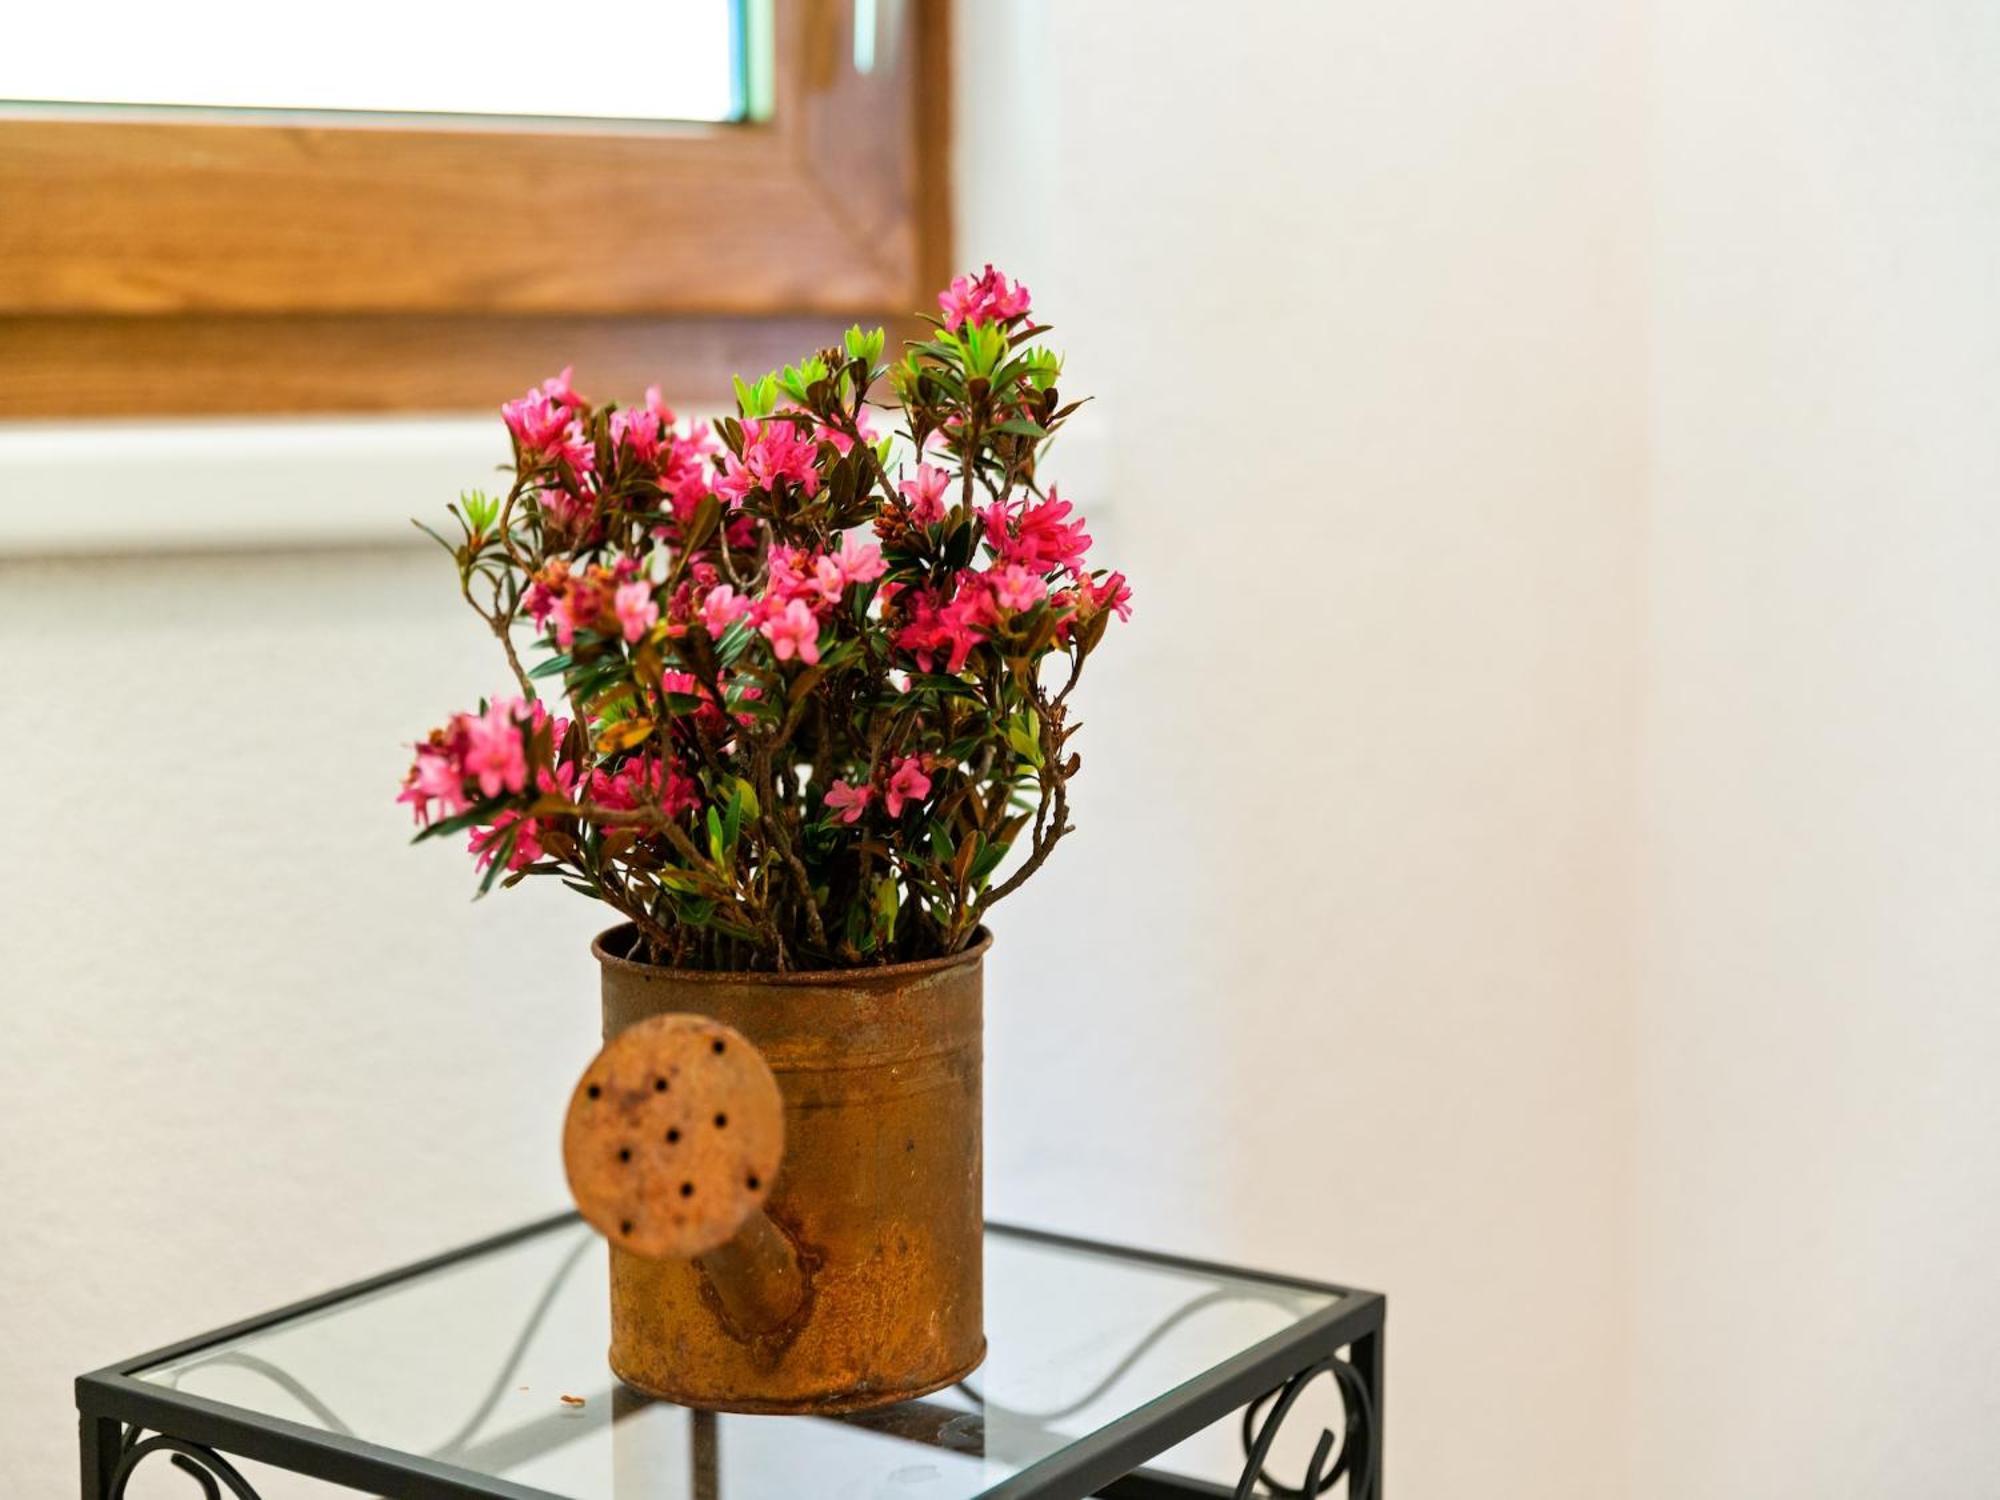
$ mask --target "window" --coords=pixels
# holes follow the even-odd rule
[[[431,0],[371,0],[335,10],[315,39],[290,12],[205,0],[94,54],[70,31],[107,24],[101,9],[56,15],[0,64],[0,181],[0,416],[438,410],[484,407],[570,360],[595,390],[634,390],[658,380],[682,403],[726,397],[729,374],[790,359],[852,320],[903,317],[947,276],[945,0],[700,0],[569,13],[527,67],[519,29],[549,8],[489,0],[476,11],[484,37],[465,37],[467,10]],[[412,57],[360,66],[351,32],[376,11],[432,18],[398,28]],[[229,39],[230,68],[181,68],[207,28]],[[547,55],[590,44],[612,61],[606,68],[547,69]],[[257,44],[254,17],[285,15],[283,43]],[[152,78],[146,59],[173,45],[173,79]]]
[[[627,0],[594,8],[587,33],[565,24],[552,32],[547,0],[480,0],[476,8],[433,0],[344,0],[340,6],[273,8],[264,0],[186,0],[168,7],[146,0],[102,0],[89,7],[33,6],[10,25],[8,49],[0,54],[0,99],[32,104],[250,109],[291,114],[332,111],[421,115],[445,113],[516,118],[735,121],[747,118],[750,55],[768,58],[768,36],[752,37],[769,12],[744,0]]]

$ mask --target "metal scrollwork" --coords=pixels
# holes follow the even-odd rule
[[[143,1461],[155,1453],[167,1452],[171,1465],[194,1478],[203,1490],[204,1500],[221,1500],[224,1488],[236,1500],[261,1500],[254,1489],[228,1461],[212,1449],[165,1435],[144,1436],[136,1427],[127,1432],[121,1444],[119,1461],[112,1476],[107,1500],[123,1500],[131,1476]]]
[[[1342,1476],[1354,1470],[1348,1491],[1353,1500],[1371,1500],[1375,1493],[1378,1463],[1374,1439],[1374,1403],[1360,1374],[1350,1364],[1330,1356],[1298,1372],[1278,1388],[1257,1399],[1243,1412],[1242,1439],[1247,1461],[1232,1500],[1248,1500],[1259,1481],[1274,1496],[1308,1500],[1329,1490]],[[1289,1487],[1271,1478],[1265,1469],[1269,1451],[1289,1411],[1307,1385],[1321,1373],[1331,1376],[1340,1392],[1345,1414],[1344,1433],[1338,1440],[1331,1430],[1322,1431],[1300,1487]],[[1268,1404],[1270,1415],[1259,1420]]]

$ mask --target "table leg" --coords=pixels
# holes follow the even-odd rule
[[[82,1411],[79,1416],[79,1440],[82,1500],[109,1500],[120,1455],[122,1423]]]
[[[168,1463],[196,1481],[207,1500],[220,1500],[225,1490],[235,1500],[260,1500],[253,1488],[228,1460],[211,1448],[162,1434],[149,1435],[136,1428],[128,1429],[120,1422],[85,1412],[80,1414],[79,1445],[82,1500],[122,1500],[133,1472],[153,1454],[166,1454]]]
[[[691,1500],[721,1500],[719,1440],[718,1422],[715,1412],[695,1410],[690,1413]]]
[[[1350,1351],[1350,1363],[1368,1394],[1372,1418],[1355,1466],[1358,1471],[1373,1474],[1373,1491],[1367,1500],[1382,1500],[1385,1404],[1384,1395],[1384,1326],[1378,1322],[1372,1332],[1355,1340]]]
[[[1345,1475],[1347,1500],[1379,1500],[1381,1325],[1379,1321],[1349,1346],[1349,1357],[1343,1358],[1338,1348],[1329,1351],[1245,1408],[1242,1418],[1242,1439],[1246,1457],[1241,1477],[1233,1494],[1234,1500],[1248,1500],[1260,1482],[1271,1495],[1311,1500],[1331,1489]],[[1274,1441],[1303,1390],[1322,1374],[1331,1377],[1340,1395],[1343,1412],[1343,1431],[1323,1430],[1299,1488],[1292,1488],[1270,1477],[1265,1465]]]

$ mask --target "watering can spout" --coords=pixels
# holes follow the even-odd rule
[[[807,1280],[796,1245],[768,1213],[760,1210],[748,1219],[736,1235],[717,1248],[696,1258],[696,1264],[709,1280],[732,1328],[746,1340],[785,1327],[804,1304]]]
[[[577,1082],[566,1118],[562,1151],[569,1185],[583,1218],[620,1251],[647,1259],[692,1261],[708,1281],[731,1331],[746,1342],[785,1326],[806,1301],[807,1279],[797,1245],[764,1207],[784,1157],[784,1110],[778,1084],[763,1056],[739,1032],[706,1016],[665,1013],[631,1025],[607,1042]]]

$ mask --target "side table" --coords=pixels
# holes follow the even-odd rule
[[[83,1500],[121,1500],[135,1472],[177,1466],[211,1499],[260,1500],[241,1463],[263,1464],[393,1500],[914,1500],[1159,1500],[1339,1492],[1353,1500],[1381,1500],[1384,1297],[1374,1293],[990,1224],[985,1243],[988,1360],[967,1382],[919,1401],[849,1416],[760,1417],[699,1413],[637,1395],[609,1375],[604,1245],[568,1213],[78,1378]],[[1333,1429],[1295,1419],[1281,1460],[1273,1445],[1304,1394],[1315,1386],[1338,1397]],[[1240,1413],[1240,1438],[1217,1427]]]

